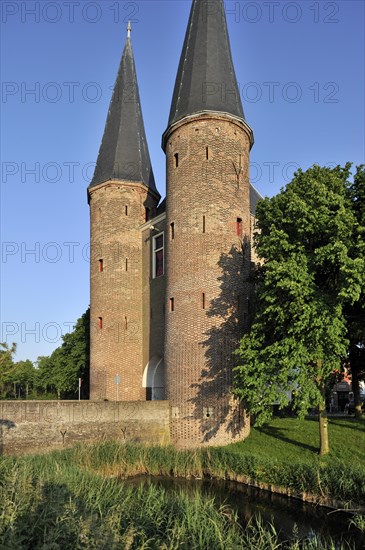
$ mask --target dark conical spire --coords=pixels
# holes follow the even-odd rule
[[[173,97],[169,121],[169,126],[186,116],[205,111],[224,112],[235,116],[244,119],[244,115],[240,96],[232,60],[223,0],[193,0],[191,11],[178,71]]]
[[[131,28],[128,24],[128,33],[109,109],[103,137],[97,161],[95,172],[90,187],[94,186],[109,180],[119,180],[135,182],[141,182],[158,194],[155,183],[147,143],[141,108],[136,72],[130,36]]]

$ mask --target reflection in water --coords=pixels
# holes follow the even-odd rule
[[[238,483],[218,480],[190,480],[175,478],[139,476],[125,480],[128,485],[142,486],[150,483],[163,488],[168,491],[183,492],[193,497],[197,491],[210,498],[214,498],[217,505],[226,504],[236,511],[240,520],[241,524],[245,525],[254,515],[260,515],[264,523],[272,523],[282,539],[293,538],[293,530],[299,538],[310,538],[314,533],[324,538],[331,537],[337,541],[351,542],[353,548],[360,549],[365,548],[365,539],[356,529],[348,527],[349,515],[339,512],[333,513],[327,508],[313,505],[280,495],[261,490]]]

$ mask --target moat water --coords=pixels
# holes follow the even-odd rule
[[[206,496],[214,499],[218,507],[223,504],[227,505],[237,513],[241,525],[245,526],[253,516],[260,516],[265,524],[273,524],[281,540],[293,539],[295,534],[300,538],[311,538],[315,534],[325,538],[331,537],[336,543],[336,547],[340,548],[342,543],[350,543],[349,549],[365,550],[365,537],[355,527],[349,527],[350,515],[342,512],[334,512],[327,508],[301,502],[301,501],[254,488],[239,483],[215,480],[188,480],[175,478],[139,476],[128,480],[125,482],[138,487],[151,484],[162,487],[169,492],[184,492],[193,498],[197,491]]]

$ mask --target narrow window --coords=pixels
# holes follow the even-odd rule
[[[174,298],[170,298],[170,312],[174,312]]]
[[[202,308],[205,309],[206,309],[206,296],[204,292],[202,294]]]
[[[152,267],[153,273],[153,278],[159,277],[164,274],[164,235],[165,234],[161,233],[153,237],[153,260],[152,258],[153,263]]]
[[[103,272],[104,267],[103,264],[103,259],[99,259],[99,271],[100,273]]]
[[[103,327],[103,319],[104,318],[100,317],[98,319],[98,325],[99,329],[102,329]]]
[[[125,205],[125,215],[128,216],[128,207],[129,206]]]
[[[209,148],[207,145],[206,150],[206,160],[209,160]]]
[[[236,232],[237,236],[242,237],[242,220],[241,218],[237,218],[236,223]]]
[[[202,230],[203,233],[207,232],[206,231],[206,219],[205,215],[203,215]]]
[[[175,236],[174,229],[174,223],[171,223],[170,226],[170,239],[173,240],[174,240],[174,234]]]
[[[178,168],[179,164],[179,157],[178,153],[176,153],[174,154],[175,164],[175,168]]]
[[[128,260],[126,257],[125,264],[125,270],[127,273],[128,269]]]
[[[128,319],[126,315],[125,317],[125,328],[127,331],[128,327]]]

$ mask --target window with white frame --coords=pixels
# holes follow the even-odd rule
[[[153,237],[153,278],[154,278],[164,275],[164,235],[165,234],[161,233]]]

